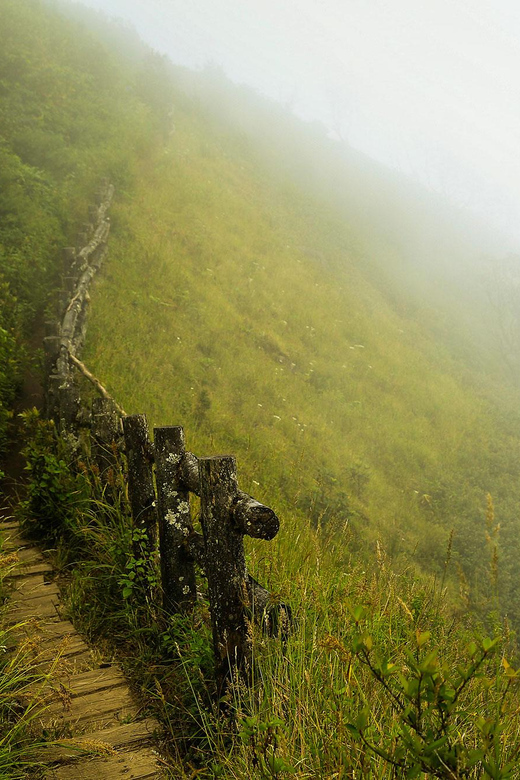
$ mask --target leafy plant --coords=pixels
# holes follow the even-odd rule
[[[23,453],[26,460],[25,468],[28,473],[27,497],[19,504],[26,532],[38,536],[49,543],[55,543],[61,536],[70,541],[77,512],[86,504],[88,489],[84,476],[73,472],[68,461],[69,457],[67,446],[58,436],[53,422],[41,419],[37,409],[31,409],[22,414],[27,440]]]
[[[363,608],[356,608],[353,612],[357,630],[352,640],[353,651],[367,668],[381,689],[394,718],[391,729],[382,733],[368,703],[348,726],[352,734],[367,750],[381,758],[404,777],[415,778],[422,774],[447,780],[481,776],[501,780],[512,777],[520,752],[520,741],[507,742],[504,735],[510,730],[519,673],[502,657],[502,669],[495,659],[501,644],[500,637],[471,642],[467,649],[467,656],[455,665],[441,658],[439,648],[431,648],[431,632],[417,629],[413,642],[415,649],[404,647],[404,664],[376,651],[371,634],[363,626],[368,614]]]
[[[259,776],[263,778],[278,778],[295,773],[295,769],[284,758],[277,755],[277,733],[284,724],[281,720],[276,718],[268,721],[262,721],[259,716],[255,715],[244,718],[239,726],[239,737],[250,750],[252,766],[254,771],[258,772]]]

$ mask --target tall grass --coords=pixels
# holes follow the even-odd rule
[[[69,610],[84,631],[118,656],[141,690],[143,705],[163,720],[172,778],[351,777],[385,778],[429,776],[443,778],[513,778],[520,746],[517,716],[517,663],[514,634],[496,619],[493,636],[469,614],[456,618],[445,584],[417,577],[411,568],[391,567],[382,543],[377,544],[372,564],[362,565],[338,543],[337,532],[300,524],[295,516],[286,525],[291,545],[250,545],[247,564],[271,591],[273,599],[291,604],[294,618],[289,637],[266,637],[259,628],[254,634],[254,682],[249,689],[238,679],[231,684],[224,703],[216,699],[207,600],[202,579],[198,606],[191,615],[167,615],[161,612],[159,593],[150,601],[149,586],[126,591],[126,579],[133,554],[131,527],[124,503],[106,504],[100,481],[94,476],[83,504],[63,493],[69,558],[61,560],[65,570],[74,562],[68,590]],[[450,566],[451,540],[445,555],[445,565]],[[44,496],[47,480],[41,480],[39,500]],[[488,527],[494,524],[488,507]]]
[[[53,735],[44,732],[42,724],[47,697],[51,689],[59,659],[44,662],[42,649],[31,635],[31,628],[28,622],[13,623],[9,601],[10,584],[9,579],[18,564],[16,552],[1,553],[2,537],[0,528],[0,592],[2,599],[2,606],[0,610],[0,777],[10,780],[24,780],[28,777],[43,777],[43,757],[45,749],[53,742]]]

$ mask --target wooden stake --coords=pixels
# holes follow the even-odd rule
[[[129,497],[135,528],[145,532],[146,540],[144,544],[138,539],[134,544],[134,556],[139,559],[155,551],[157,518],[156,509],[156,499],[153,481],[152,463],[153,459],[151,443],[148,436],[148,428],[145,415],[131,415],[123,418],[123,426],[126,454],[128,465],[128,487]]]
[[[163,607],[168,613],[190,610],[196,601],[196,583],[194,566],[186,551],[185,543],[192,531],[189,500],[189,493],[182,485],[180,475],[180,466],[185,450],[184,430],[181,426],[154,428],[154,442],[158,512],[159,542],[163,596]]]
[[[201,502],[201,517],[206,549],[206,570],[212,621],[217,686],[220,697],[224,692],[236,669],[246,681],[250,683],[252,668],[252,633],[250,621],[250,604],[242,533],[235,528],[232,519],[232,507],[238,492],[235,460],[231,455],[199,459]]]

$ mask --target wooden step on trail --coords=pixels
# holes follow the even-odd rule
[[[18,561],[12,574],[12,607],[9,618],[19,642],[29,641],[35,649],[37,660],[43,672],[48,673],[50,682],[45,688],[27,692],[27,697],[37,696],[45,706],[39,718],[40,725],[55,742],[41,754],[41,761],[47,780],[144,780],[148,778],[166,778],[165,763],[156,748],[160,725],[154,718],[142,718],[125,676],[114,664],[100,662],[69,620],[63,617],[59,589],[53,578],[53,569],[38,547],[23,537],[17,522],[11,520],[0,524],[3,554],[15,554]]]

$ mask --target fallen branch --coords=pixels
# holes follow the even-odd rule
[[[86,367],[82,362],[69,351],[69,358],[71,362],[96,388],[103,398],[110,401],[114,406],[117,411],[122,417],[126,417],[127,414],[123,408],[117,404],[117,403],[99,381]]]

